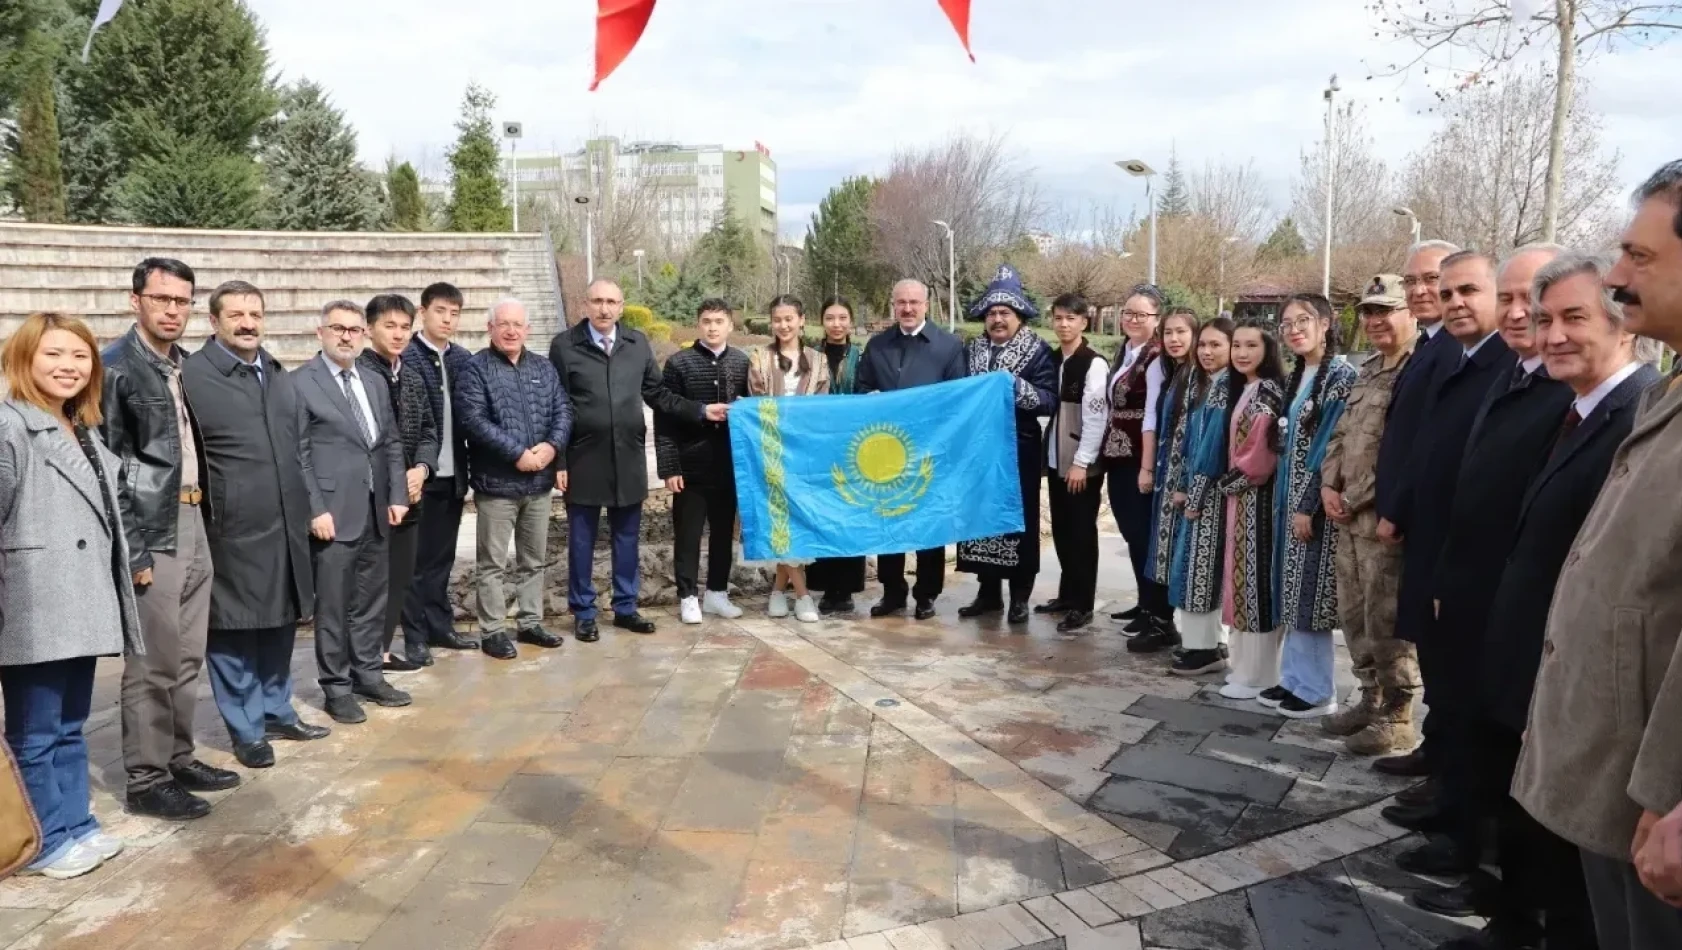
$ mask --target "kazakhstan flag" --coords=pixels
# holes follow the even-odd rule
[[[742,399],[730,405],[729,426],[746,558],[769,561],[905,552],[1024,530],[1016,454],[1012,376],[1002,373],[989,374],[900,391],[860,395],[832,395]]]

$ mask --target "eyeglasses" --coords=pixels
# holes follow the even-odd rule
[[[365,334],[366,328],[362,326],[348,326],[336,324],[328,324],[324,328],[334,335],[340,337],[350,339],[359,338]]]
[[[150,293],[141,293],[139,297],[163,308],[187,309],[191,307],[193,302],[192,298]]]
[[[1147,312],[1124,309],[1121,314],[1124,320],[1136,322],[1142,322],[1158,318],[1158,314],[1151,312]]]
[[[1438,283],[1440,279],[1440,273],[1428,273],[1420,276],[1414,276],[1410,275],[1403,278],[1403,286],[1409,290],[1415,289],[1423,284],[1429,284],[1433,285]]]
[[[1287,330],[1294,330],[1307,329],[1315,323],[1315,318],[1306,316],[1289,319],[1281,319],[1280,324],[1281,328]]]

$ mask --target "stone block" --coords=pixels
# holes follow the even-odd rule
[[[1238,736],[1216,734],[1208,737],[1197,749],[1198,754],[1224,762],[1265,771],[1292,779],[1303,778],[1320,779],[1336,759],[1335,754],[1270,741]]]
[[[1111,774],[1233,798],[1239,798],[1271,805],[1277,804],[1291,789],[1292,779],[1250,767],[1150,746],[1141,745],[1125,749],[1104,767]]]
[[[1241,815],[1247,803],[1243,799],[1194,790],[1166,783],[1133,778],[1113,778],[1105,783],[1089,802],[1090,807],[1103,811],[1181,828],[1183,834],[1189,829],[1214,837],[1224,834]]]
[[[1224,950],[1264,950],[1260,934],[1250,916],[1248,901],[1242,893],[1236,893],[1209,898],[1153,914],[1140,922],[1143,941],[1148,946],[1165,950],[1208,950],[1215,947]]]
[[[1134,702],[1127,710],[1129,715],[1154,720],[1168,725],[1176,731],[1191,733],[1219,733],[1269,740],[1277,731],[1284,720],[1274,715],[1233,710],[1190,701],[1170,699],[1147,695]]]

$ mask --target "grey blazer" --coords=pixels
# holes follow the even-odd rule
[[[384,380],[375,377],[358,362],[351,367],[363,384],[378,432],[371,445],[336,374],[338,370],[319,355],[298,369],[296,383],[299,447],[305,485],[309,493],[312,519],[324,513],[332,514],[336,542],[356,542],[369,522],[371,504],[375,532],[383,537],[390,530],[386,512],[391,503],[408,505],[400,435]]]
[[[115,486],[121,463],[94,437],[107,476],[104,493],[82,449],[68,439],[50,414],[30,404],[10,399],[0,405],[0,611],[0,666],[26,665],[82,657],[143,653],[125,536],[114,514],[118,509]]]

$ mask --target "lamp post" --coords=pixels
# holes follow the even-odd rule
[[[1226,252],[1228,245],[1235,243],[1240,239],[1236,236],[1231,236],[1224,239],[1220,246],[1218,292],[1217,315],[1224,311],[1225,267]]]
[[[1152,188],[1152,179],[1156,174],[1155,170],[1142,160],[1117,160],[1116,165],[1130,175],[1136,177],[1146,178],[1146,194],[1149,207],[1149,219],[1150,225],[1149,248],[1148,281],[1154,285],[1157,278],[1157,211]]]
[[[590,197],[581,195],[574,198],[574,202],[582,206],[585,219],[585,239],[586,279],[589,284],[594,282],[593,224],[593,218],[589,207]]]
[[[1341,90],[1334,73],[1323,94],[1327,109],[1326,120],[1326,156],[1324,173],[1326,193],[1323,262],[1322,295],[1329,298],[1333,233],[1333,209],[1336,139],[1335,95]]]
[[[936,220],[932,223],[942,228],[945,232],[948,248],[948,265],[949,287],[948,305],[949,331],[956,333],[955,325],[957,308],[955,286],[955,234],[953,229],[946,221]]]
[[[517,143],[523,132],[522,122],[516,121],[507,121],[503,123],[504,137],[509,140],[513,207],[512,225],[515,232],[519,231],[519,174],[517,160]]]
[[[640,295],[643,289],[643,261],[645,254],[644,249],[637,248],[632,252],[637,264],[637,289]]]
[[[1394,214],[1408,218],[1411,224],[1411,245],[1417,245],[1421,240],[1422,230],[1420,221],[1413,210],[1405,206],[1398,206],[1392,209]]]

